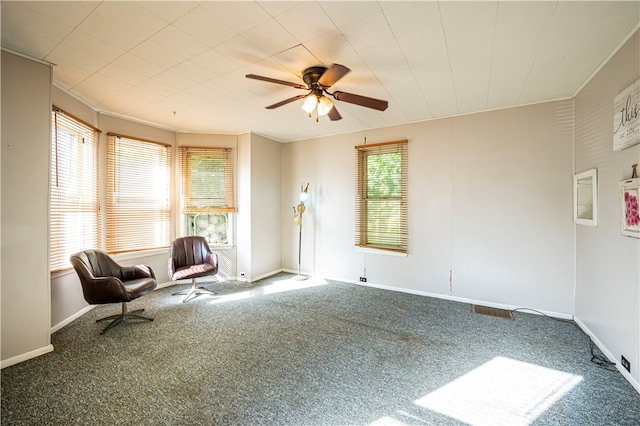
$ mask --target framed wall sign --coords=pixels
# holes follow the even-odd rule
[[[621,220],[622,230],[622,235],[636,238],[640,238],[640,211],[639,207],[640,193],[640,178],[633,178],[620,181]]]
[[[592,169],[574,175],[574,220],[576,224],[591,226],[597,226],[597,169]]]
[[[614,98],[613,151],[619,151],[634,145],[640,143],[640,79],[621,92]]]

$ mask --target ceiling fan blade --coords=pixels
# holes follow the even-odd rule
[[[354,94],[343,92],[337,91],[332,93],[332,95],[335,99],[369,108],[375,109],[381,111],[386,110],[388,106],[388,102],[386,101]]]
[[[272,105],[266,107],[266,109],[274,109],[297,100],[300,99],[304,98],[308,95],[306,94],[302,94],[287,99]]]
[[[340,79],[350,71],[350,69],[342,65],[338,64],[334,64],[326,70],[318,80],[318,84],[319,84],[325,87],[329,87],[336,83]]]
[[[328,116],[332,122],[333,121],[339,120],[342,118],[338,111],[337,110],[336,106],[334,105],[330,111],[328,112]]]
[[[252,74],[248,74],[247,73],[246,78],[254,79],[269,82],[279,84],[290,86],[296,88],[302,89],[306,89],[308,88],[304,85],[297,83],[290,82],[282,80],[275,79],[258,75]]]

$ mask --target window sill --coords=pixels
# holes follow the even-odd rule
[[[374,248],[356,247],[356,251],[361,253],[372,254],[392,256],[399,257],[406,257],[409,255],[406,253],[389,250],[379,249]]]

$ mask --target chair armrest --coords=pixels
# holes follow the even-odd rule
[[[155,278],[155,275],[153,271],[149,266],[145,265],[133,265],[131,266],[122,266],[121,269],[122,279],[125,281],[142,278]]]
[[[206,260],[208,264],[214,265],[217,269],[218,263],[218,261],[217,254],[213,252],[210,252],[210,253]]]

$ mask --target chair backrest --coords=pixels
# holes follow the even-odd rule
[[[170,256],[174,269],[207,263],[211,263],[212,253],[208,244],[204,237],[196,236],[179,237],[173,241],[171,247]]]
[[[92,249],[86,250],[71,255],[70,260],[74,268],[78,274],[81,280],[85,278],[88,279],[92,279],[96,277],[115,277],[121,279],[123,279],[121,266],[116,263],[106,252],[99,250]]]

